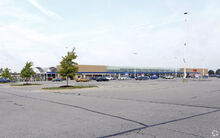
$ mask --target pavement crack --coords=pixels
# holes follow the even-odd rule
[[[136,131],[145,129],[154,127],[163,125],[172,123],[185,120],[197,117],[202,116],[213,113],[219,112],[220,110],[216,110],[208,112],[198,114],[185,117],[177,119],[167,121],[155,124],[154,124],[144,127],[137,128],[124,131],[113,134],[108,135],[104,136],[101,136],[101,138],[105,138],[117,136],[125,134],[132,132],[135,132]]]
[[[145,127],[149,126],[145,124],[144,123],[140,122],[130,119],[122,117],[117,115],[113,115],[111,114],[98,111],[83,107],[75,105],[69,104],[64,103],[51,100],[38,98],[31,97],[26,95],[27,96],[15,94],[7,92],[3,92],[5,93],[16,96],[26,98],[40,101],[47,102],[55,104],[57,104],[70,107],[83,110],[86,111],[98,114],[110,117],[120,119],[126,121],[128,121],[133,123],[138,124]],[[16,105],[18,105],[17,102]],[[21,106],[20,104],[19,106]]]

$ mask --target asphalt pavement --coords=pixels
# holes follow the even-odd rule
[[[7,84],[0,84],[0,137],[5,138],[80,138],[106,137],[153,138],[214,138],[220,137],[220,79],[216,78],[209,78],[200,80],[190,79],[184,84],[181,79],[167,80],[162,79],[141,81],[131,80],[114,80],[107,82],[98,82],[94,81],[88,82],[80,82],[70,81],[70,85],[97,85],[99,88],[94,88],[67,90],[42,90],[43,87],[51,87],[64,85],[66,82],[35,82],[43,84],[36,86],[14,87]]]

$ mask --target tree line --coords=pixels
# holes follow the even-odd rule
[[[63,57],[62,56],[62,61],[60,62],[61,68],[58,73],[63,77],[66,77],[67,85],[68,87],[68,82],[69,78],[73,78],[76,74],[78,72],[78,68],[75,66],[78,65],[74,60],[78,57],[77,56],[75,52],[75,47],[71,52],[67,52],[67,55]],[[30,81],[30,78],[35,76],[33,75],[37,74],[33,71],[32,65],[33,67],[33,62],[26,62],[25,66],[22,69],[20,73],[20,77],[26,81],[26,82]],[[2,78],[6,79],[10,79],[11,80],[12,78],[9,67],[4,69],[1,69],[2,75],[1,73]]]

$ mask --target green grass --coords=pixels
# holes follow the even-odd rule
[[[98,86],[71,86],[69,87],[53,87],[41,88],[44,90],[62,90],[75,89],[89,88],[95,88]]]
[[[11,86],[32,86],[41,85],[43,84],[31,83],[25,83],[23,84],[11,84]]]

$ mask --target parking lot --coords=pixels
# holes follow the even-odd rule
[[[70,81],[70,85],[95,85],[99,88],[93,88],[69,90],[42,90],[43,87],[50,87],[64,85],[66,82],[37,82],[44,84],[39,86],[12,87],[8,84],[0,84],[0,137],[13,138],[46,137],[69,138],[78,137],[76,138],[95,137],[128,137],[132,138],[136,137],[151,138],[205,138],[220,137],[220,79],[216,78],[208,78],[199,80],[193,79],[189,79],[187,83],[183,83],[181,79],[177,79],[167,80],[163,79],[151,80],[114,80],[107,82],[98,82],[94,81],[86,82],[80,82]]]

